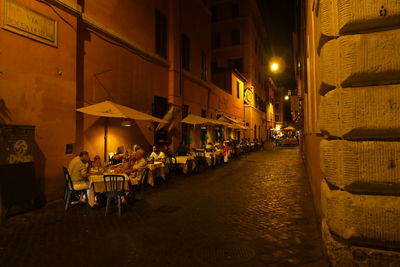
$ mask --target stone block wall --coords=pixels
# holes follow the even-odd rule
[[[325,177],[321,185],[321,204],[323,212],[322,233],[331,266],[400,266],[400,102],[400,0],[321,0],[316,2],[317,27],[319,62],[319,92],[322,97],[319,113],[320,131],[327,137],[320,145],[321,168]]]

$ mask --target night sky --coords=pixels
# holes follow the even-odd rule
[[[294,66],[293,59],[293,43],[292,34],[295,30],[296,0],[258,0],[267,29],[268,39],[269,43],[267,45],[270,49],[268,57],[277,56],[283,58],[285,62],[285,68],[283,72],[274,77],[277,82],[279,87],[284,87],[287,89],[294,89],[296,86],[293,67]]]

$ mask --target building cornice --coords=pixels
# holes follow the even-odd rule
[[[110,39],[127,49],[147,60],[165,67],[169,67],[169,62],[165,59],[152,52],[148,51],[126,37],[118,33],[109,27],[103,25],[94,19],[82,12],[82,8],[80,5],[69,0],[42,0],[47,3],[55,6],[77,17],[82,19],[82,23],[89,29]]]
[[[148,51],[141,47],[131,40],[130,40],[116,32],[112,29],[106,26],[101,24],[89,16],[82,12],[82,20],[85,25],[92,30],[105,36],[119,43],[130,50],[146,59],[159,64],[166,67],[170,67],[168,61],[154,53]]]
[[[81,16],[82,12],[82,7],[78,4],[69,0],[38,0],[36,1],[42,2],[46,2],[49,4],[51,4],[58,7],[63,10],[75,16]]]

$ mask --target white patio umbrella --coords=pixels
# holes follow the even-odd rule
[[[142,112],[136,110],[129,107],[117,104],[111,101],[105,101],[99,103],[77,109],[75,110],[83,113],[95,116],[104,117],[105,119],[104,145],[104,160],[108,159],[107,158],[107,144],[108,122],[108,118],[118,118],[138,120],[157,122],[162,123],[166,123],[167,121],[157,118]]]

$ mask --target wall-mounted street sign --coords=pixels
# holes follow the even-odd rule
[[[14,0],[3,0],[3,9],[2,28],[37,41],[57,47],[57,21],[30,8]]]

